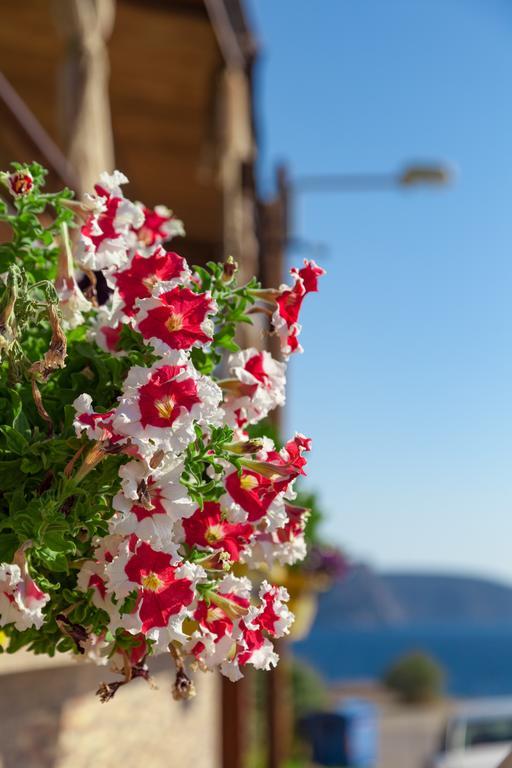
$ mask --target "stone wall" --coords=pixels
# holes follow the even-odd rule
[[[171,696],[172,673],[169,664],[164,666],[161,659],[153,671],[158,690],[153,690],[141,679],[119,690],[112,702],[102,705],[94,694],[99,682],[113,678],[107,670],[54,660],[48,661],[35,660],[26,654],[20,659],[3,655],[0,659],[0,768],[189,768],[220,768],[220,704],[219,681],[215,675],[196,673],[197,697],[188,703],[176,703]]]

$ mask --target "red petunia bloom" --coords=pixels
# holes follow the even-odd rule
[[[274,533],[280,543],[285,543],[290,542],[294,539],[301,536],[304,532],[307,520],[310,513],[309,509],[301,507],[285,502],[285,510],[287,517],[285,525]]]
[[[175,280],[183,280],[187,278],[189,271],[184,258],[173,252],[168,252],[158,245],[148,257],[136,252],[127,267],[114,273],[113,277],[119,294],[123,302],[123,312],[130,317],[134,316],[138,310],[136,303],[137,299],[149,298],[152,294],[154,287],[160,283]]]
[[[117,266],[126,261],[129,246],[128,239],[130,227],[139,227],[143,220],[143,213],[130,201],[123,196],[121,185],[127,182],[127,177],[116,171],[111,175],[105,173],[100,175],[100,183],[95,186],[95,195],[87,195],[85,206],[91,211],[81,227],[77,251],[77,262],[93,270],[100,270]]]
[[[113,197],[96,184],[95,190],[98,195],[105,196],[104,210],[96,216],[91,215],[80,229],[81,235],[91,242],[93,248],[97,251],[105,240],[115,241],[123,235],[117,230],[115,226],[115,220],[123,198]]]
[[[298,322],[299,314],[304,297],[309,293],[318,291],[318,278],[326,272],[314,262],[305,260],[304,267],[299,270],[293,268],[289,271],[296,280],[292,288],[285,287],[281,290],[279,295],[276,300],[280,317],[286,322],[289,328]]]
[[[231,378],[224,379],[219,383],[224,393],[224,408],[228,425],[234,428],[257,422],[266,416],[273,408],[283,405],[285,401],[285,365],[273,359],[271,355],[265,351],[261,352],[253,348],[237,351],[228,358],[228,368]]]
[[[298,322],[300,311],[306,292],[303,282],[301,280],[297,280],[292,288],[285,288],[276,299],[279,317],[283,320],[289,328]]]
[[[254,471],[244,469],[239,477],[237,470],[227,476],[224,484],[227,491],[231,497],[242,509],[248,513],[248,522],[255,522],[261,519],[267,512],[272,503],[277,497],[278,493],[270,479]]]
[[[141,587],[137,604],[144,634],[156,627],[166,627],[171,616],[179,614],[184,608],[192,603],[194,597],[192,582],[187,579],[176,577],[176,567],[171,565],[171,558],[169,554],[155,551],[146,542],[141,542],[133,555],[125,565],[125,572],[129,580]]]
[[[206,344],[212,341],[214,327],[209,315],[216,313],[216,304],[208,293],[196,293],[187,288],[177,286],[157,297],[144,299],[139,302],[140,310],[136,320],[138,329],[144,338],[151,340],[156,350],[165,352],[168,348],[180,350],[185,350],[197,345]]]
[[[123,324],[118,322],[115,326],[109,326],[107,325],[99,326],[96,331],[96,340],[99,346],[106,351],[112,353],[121,352],[121,335]]]
[[[183,235],[184,231],[182,222],[176,218],[170,210],[164,206],[156,206],[154,210],[141,205],[140,206],[144,216],[144,220],[140,227],[133,227],[132,230],[135,234],[138,242],[144,246],[150,247],[158,243],[164,242],[177,235]]]
[[[305,260],[304,263],[305,266],[299,270],[295,268],[290,269],[291,274],[296,276],[303,282],[305,293],[316,292],[318,291],[318,278],[325,275],[325,270],[317,265],[314,261],[309,261]]]
[[[223,519],[221,504],[214,502],[205,502],[203,509],[197,509],[193,515],[183,521],[183,526],[186,542],[189,546],[210,547],[215,550],[223,550],[229,553],[231,561],[235,562],[240,559],[240,553],[246,548],[253,531],[252,525],[240,523],[230,523]]]
[[[274,298],[277,307],[272,316],[272,322],[275,330],[280,337],[282,350],[284,355],[289,355],[295,352],[303,351],[297,339],[301,329],[298,321],[303,299],[309,293],[318,291],[318,278],[326,272],[314,262],[305,260],[304,267],[299,270],[292,268],[291,273],[295,280],[293,287],[283,286]]]
[[[310,451],[312,440],[300,434],[296,434],[294,438],[286,443],[280,451],[268,451],[264,461],[245,460],[245,464],[250,469],[264,473],[272,478],[272,484],[277,493],[286,490],[292,481],[300,475],[306,475],[304,468],[308,461],[303,455],[305,451]]]
[[[232,632],[234,625],[234,619],[229,610],[226,610],[224,606],[231,604],[239,607],[244,613],[248,610],[250,605],[250,601],[243,597],[234,593],[223,593],[221,597],[221,605],[217,605],[215,602],[202,600],[198,602],[197,607],[192,617],[203,627],[219,639]]]
[[[115,439],[116,435],[112,425],[112,419],[115,411],[111,410],[102,413],[94,412],[92,408],[92,399],[90,395],[84,393],[76,398],[73,404],[76,414],[74,421],[74,425],[77,436],[80,436],[81,432],[85,431],[89,439],[103,441]]]
[[[240,622],[240,627],[243,644],[239,645],[239,650],[236,659],[239,666],[243,666],[250,662],[257,654],[257,652],[267,647],[269,648],[269,656],[271,659],[267,668],[271,666],[275,666],[277,662],[277,658],[270,650],[269,644],[260,628],[249,628],[244,622]]]
[[[126,377],[113,422],[115,428],[119,433],[127,436],[139,447],[143,455],[148,456],[157,450],[178,453],[194,439],[194,424],[217,424],[222,414],[218,407],[222,396],[220,389],[211,378],[200,375],[187,359],[184,352],[173,351],[149,367],[133,366]]]
[[[286,605],[289,598],[287,591],[283,588],[263,582],[260,592],[260,596],[262,604],[256,620],[260,629],[264,630],[273,637],[280,637],[288,632],[293,619]]]
[[[163,365],[156,369],[147,383],[141,386],[139,392],[139,406],[141,415],[140,422],[143,427],[150,426],[163,428],[172,426],[183,410],[190,412],[195,404],[200,403],[196,381],[192,378],[179,378],[180,374],[186,370],[184,366]]]
[[[147,483],[147,493],[148,501],[146,505],[138,504],[133,504],[131,511],[135,516],[138,522],[140,522],[155,515],[165,515],[167,510],[163,507],[161,490],[157,483],[150,477]]]
[[[288,483],[300,475],[305,475],[304,467],[307,465],[307,460],[303,455],[304,452],[309,452],[311,449],[312,440],[300,434],[296,434],[294,438],[288,441],[279,453],[275,452],[269,452],[266,460],[279,468],[279,473],[283,476],[285,470]]]

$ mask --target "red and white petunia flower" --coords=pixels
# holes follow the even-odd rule
[[[94,552],[94,559],[84,561],[77,575],[77,585],[80,590],[86,593],[91,591],[91,600],[94,605],[108,613],[113,624],[119,625],[119,617],[118,610],[107,590],[107,580],[106,567],[119,553],[121,547],[127,538],[120,535],[109,535],[97,540]]]
[[[231,355],[228,360],[228,370],[232,378],[221,380],[220,385],[224,393],[224,408],[227,418],[227,423],[234,428],[239,428],[244,425],[255,423],[266,417],[270,411],[279,406],[283,406],[285,402],[285,376],[286,366],[282,363],[277,361],[266,351],[260,352],[254,348],[250,348]]]
[[[116,171],[111,175],[101,173],[99,182],[95,187],[95,194],[86,197],[86,206],[93,209],[80,229],[76,260],[81,265],[90,270],[101,270],[118,266],[126,261],[129,244],[129,234],[132,227],[136,228],[142,225],[144,218],[143,212],[133,203],[125,198],[120,187],[128,181],[124,175]]]
[[[249,663],[257,669],[267,670],[277,664],[278,658],[272,643],[267,636],[278,638],[288,634],[294,618],[286,604],[289,596],[286,589],[271,585],[265,581],[261,585],[259,595],[260,601],[259,605],[251,607],[244,618],[239,621],[237,631],[232,632],[236,639],[236,647],[221,665],[221,672],[232,680],[237,681],[242,675],[241,669]]]
[[[270,508],[280,494],[274,487],[271,479],[255,471],[244,468],[240,474],[235,470],[227,475],[225,481],[225,487],[228,495],[234,503],[247,513],[248,522],[254,523],[260,521],[267,515]]]
[[[112,274],[111,279],[116,288],[121,301],[122,310],[125,315],[132,317],[138,312],[137,300],[151,297],[155,288],[163,284],[169,290],[178,285],[187,282],[190,277],[190,271],[186,262],[182,257],[175,253],[166,251],[160,246],[156,246],[147,256],[136,251],[127,265]]]
[[[18,549],[14,556],[14,563],[0,563],[0,626],[11,624],[17,629],[22,631],[32,627],[40,629],[44,622],[43,609],[50,599],[49,595],[42,591],[30,575],[25,553],[29,545],[28,543]]]
[[[305,260],[304,267],[300,269],[292,268],[291,273],[295,280],[294,285],[290,287],[286,285],[281,286],[277,294],[272,297],[277,306],[272,316],[272,324],[280,339],[282,353],[286,357],[295,352],[301,352],[302,348],[297,340],[300,332],[299,316],[304,298],[308,293],[318,291],[318,278],[326,272],[314,262]]]
[[[96,442],[96,459],[100,461],[102,452],[109,449],[114,449],[126,455],[141,459],[143,454],[140,447],[126,436],[116,431],[113,424],[116,411],[112,410],[102,413],[95,412],[92,407],[92,397],[84,392],[73,403],[76,413],[73,425],[78,438],[84,432],[90,440]],[[94,454],[90,453],[88,461],[94,461]],[[94,468],[90,464],[90,469]]]
[[[197,600],[190,625],[197,627],[190,636],[188,641],[185,645],[186,650],[206,668],[211,669],[219,665],[227,658],[232,657],[236,654],[237,646],[236,637],[240,636],[239,621],[248,614],[250,607],[251,582],[247,579],[235,577],[231,574],[227,574],[215,587],[207,591],[203,598]]]
[[[114,644],[113,640],[107,639],[107,633],[104,631],[99,634],[89,633],[86,640],[81,645],[83,654],[76,657],[78,660],[92,663],[98,666],[108,666],[112,652],[114,648]]]
[[[158,205],[153,209],[148,208],[140,203],[136,203],[137,207],[143,212],[143,221],[139,227],[132,227],[132,231],[135,237],[136,243],[135,247],[144,247],[148,248],[160,243],[166,242],[177,236],[184,236],[185,232],[183,222],[174,216],[173,212],[163,205]]]
[[[107,566],[108,588],[121,600],[134,592],[136,596],[135,607],[132,612],[121,617],[122,625],[133,634],[141,632],[149,639],[154,640],[160,649],[167,647],[172,640],[182,641],[188,639],[183,630],[183,622],[191,613],[191,607],[195,599],[195,583],[206,576],[202,569],[188,563],[177,564],[170,554],[153,549],[147,542],[140,541],[134,545],[130,542],[124,545],[124,551]]]
[[[247,626],[244,621],[240,621],[237,628],[236,641],[230,653],[220,666],[220,672],[234,683],[243,677],[242,669],[245,665],[250,664],[259,670],[269,670],[277,665],[279,658],[271,641],[266,637],[260,628]]]
[[[267,452],[264,462],[267,468],[270,464],[269,472],[274,471],[274,487],[280,491],[289,491],[294,481],[298,476],[306,474],[304,469],[308,461],[303,454],[311,450],[312,440],[297,432],[294,437],[286,443],[279,452],[271,451]]]
[[[291,491],[294,480],[300,475],[305,475],[304,469],[308,460],[303,456],[304,452],[311,451],[311,439],[297,433],[293,439],[289,440],[279,452],[272,449],[266,449],[259,452],[256,459],[243,458],[242,463],[246,468],[271,480],[272,488],[277,492]]]
[[[88,333],[88,338],[95,343],[106,352],[117,357],[122,357],[126,356],[126,352],[121,348],[121,335],[124,324],[130,324],[130,319],[124,312],[124,304],[116,289],[114,290],[107,304],[98,307],[93,317],[93,321]]]
[[[94,328],[90,334],[91,339],[95,341],[100,348],[114,356],[123,357],[127,354],[121,347],[121,336],[123,325],[122,321],[117,322],[113,325],[109,324],[108,320],[98,312]]]
[[[265,564],[271,566],[275,563],[282,565],[292,565],[304,559],[307,553],[307,547],[305,539],[305,532],[306,522],[309,515],[309,510],[292,504],[284,499],[284,511],[287,519],[281,527],[270,530],[266,529],[255,531],[250,552],[244,555],[244,562],[255,567]]]
[[[236,470],[226,475],[225,482],[226,496],[221,499],[222,503],[229,508],[230,502],[246,512],[248,521],[252,523],[264,521],[266,525],[265,531],[272,531],[281,528],[286,524],[285,495],[293,495],[293,482],[300,474],[304,474],[305,459],[302,454],[310,448],[311,441],[301,435],[297,435],[278,452],[268,446],[269,441],[254,459],[242,457],[241,461],[243,468],[240,475]]]
[[[217,305],[208,292],[204,293],[196,293],[185,287],[176,286],[170,290],[137,302],[139,310],[135,320],[137,329],[145,339],[149,341],[157,352],[165,354],[169,349],[186,350],[196,346],[202,346],[211,342],[213,338],[214,326],[210,316],[216,313]]]
[[[306,293],[314,292],[318,292],[318,279],[326,274],[325,270],[317,265],[313,260],[309,261],[304,259],[304,265],[301,269],[291,268],[290,273],[303,283]]]
[[[84,592],[91,590],[92,597],[91,598],[93,605],[104,610],[108,610],[106,605],[114,607],[107,598],[107,593],[105,579],[105,561],[86,560],[83,564],[80,569],[77,576],[77,585],[80,590]]]
[[[176,522],[193,514],[195,507],[180,480],[183,470],[183,463],[175,459],[166,458],[155,470],[143,461],[132,461],[120,467],[121,489],[113,500],[113,508],[118,512],[109,520],[109,527],[112,533],[119,533],[125,535],[134,534],[139,538],[148,542],[156,549],[164,550],[170,553],[176,551],[174,528]]]
[[[196,509],[193,515],[182,522],[185,538],[185,542],[189,547],[228,553],[230,562],[237,562],[240,558],[240,554],[249,547],[254,528],[248,523],[233,523],[226,519],[226,515],[221,506],[218,502],[205,502],[202,509]]]
[[[98,413],[93,410],[92,403],[92,398],[88,393],[84,393],[75,399],[73,404],[76,414],[73,424],[78,437],[84,431],[90,440],[101,441],[105,441],[116,440],[118,436],[115,432],[112,422],[115,413],[114,409],[103,413]]]
[[[74,277],[63,277],[56,280],[55,286],[59,301],[59,308],[62,314],[63,323],[63,327],[67,329],[72,329],[82,325],[85,321],[83,313],[92,310],[92,303],[87,299],[79,287]]]
[[[201,425],[218,424],[223,412],[218,408],[223,394],[211,378],[199,374],[184,354],[175,352],[157,361],[149,368],[135,366],[130,369],[124,384],[124,389],[113,419],[114,428],[119,434],[127,436],[137,445],[145,456],[150,455],[159,449],[179,453],[194,439],[194,423]]]
[[[260,604],[250,610],[246,620],[247,626],[256,627],[266,632],[273,638],[280,638],[290,633],[290,628],[294,620],[294,616],[290,611],[287,605],[289,598],[288,591],[283,587],[269,584],[266,580],[261,583],[259,592]]]

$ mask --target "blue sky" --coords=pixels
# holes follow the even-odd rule
[[[314,439],[308,484],[320,490],[328,520],[323,533],[382,568],[431,568],[493,575],[512,580],[512,4],[506,0],[252,0],[249,7],[262,49],[257,81],[263,180],[271,179],[274,162],[285,160],[293,177],[311,173],[390,171],[411,160],[445,160],[458,170],[455,184],[447,189],[341,194],[303,194],[295,203],[294,234],[329,246],[321,260],[328,271],[319,296],[309,297],[303,316],[305,354],[294,359],[290,369],[288,431],[300,430]],[[290,254],[290,265],[304,254]]]

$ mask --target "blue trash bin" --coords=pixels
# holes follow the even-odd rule
[[[346,700],[332,713],[313,713],[301,721],[301,731],[311,746],[313,761],[320,766],[330,766],[338,768],[374,768],[377,761],[377,745],[378,737],[376,708],[372,703],[360,700]]]

